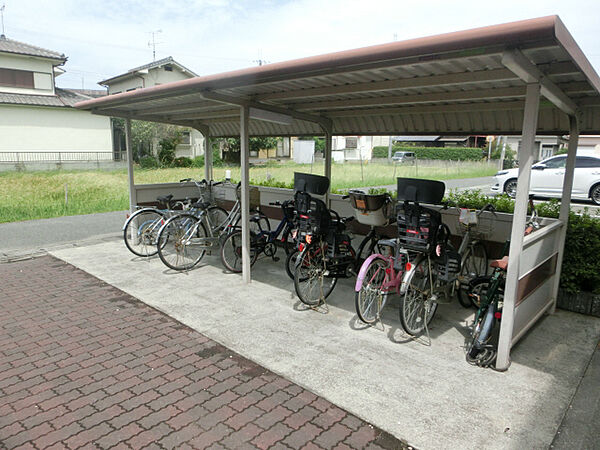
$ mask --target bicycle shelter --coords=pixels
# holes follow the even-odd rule
[[[524,135],[519,153],[519,173],[503,314],[497,361],[497,369],[508,369],[511,346],[544,314],[554,310],[559,282],[579,134],[600,134],[600,78],[559,18],[549,16],[540,18],[322,55],[185,80],[81,102],[74,106],[94,113],[126,119],[130,205],[133,210],[137,202],[133,174],[130,120],[135,119],[167,123],[195,128],[207,138],[240,136],[241,142],[242,213],[243,233],[243,279],[250,283],[249,232],[249,136],[284,136],[325,135],[325,175],[331,177],[332,135],[440,135]],[[557,222],[524,237],[531,169],[536,134],[570,136],[560,215]],[[205,151],[205,178],[212,179],[212,154]]]

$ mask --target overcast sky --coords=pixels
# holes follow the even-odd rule
[[[77,88],[98,88],[97,81],[125,72],[129,69],[152,61],[152,50],[148,44],[153,30],[163,30],[156,34],[156,59],[170,56],[202,76],[256,65],[258,60],[274,62],[399,40],[408,39],[525,19],[558,14],[599,73],[600,69],[600,0],[500,0],[496,1],[448,0],[361,0],[159,0],[155,2],[140,0],[0,0],[0,5],[5,4],[4,20],[6,37],[64,53],[69,58],[65,68],[67,73],[57,79],[58,86]]]

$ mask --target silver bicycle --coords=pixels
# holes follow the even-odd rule
[[[199,263],[206,253],[219,248],[227,236],[234,231],[240,229],[241,213],[240,184],[238,183],[236,190],[237,200],[231,210],[224,217],[220,216],[216,218],[211,212],[213,211],[206,202],[199,202],[191,205],[199,210],[199,214],[182,213],[169,218],[162,226],[158,232],[157,245],[157,252],[162,262],[168,267],[176,271],[190,270]],[[250,223],[251,229],[257,232],[261,230],[270,230],[270,224],[267,217],[259,212],[253,212]]]

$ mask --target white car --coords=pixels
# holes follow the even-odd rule
[[[546,159],[532,166],[530,186],[530,194],[543,197],[562,197],[562,190],[564,178],[566,161],[566,154]],[[590,199],[596,204],[600,206],[600,158],[589,156],[577,156],[572,192],[572,198],[585,200]],[[511,197],[516,197],[518,168],[498,171],[494,176],[495,182],[490,190],[500,193],[504,192]]]

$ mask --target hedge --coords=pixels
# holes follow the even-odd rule
[[[483,150],[480,148],[458,147],[417,147],[393,146],[392,150],[392,154],[398,151],[413,152],[415,153],[418,159],[454,160],[468,160],[477,161],[483,158]],[[388,154],[388,146],[374,146],[372,153],[372,158],[387,158]]]

